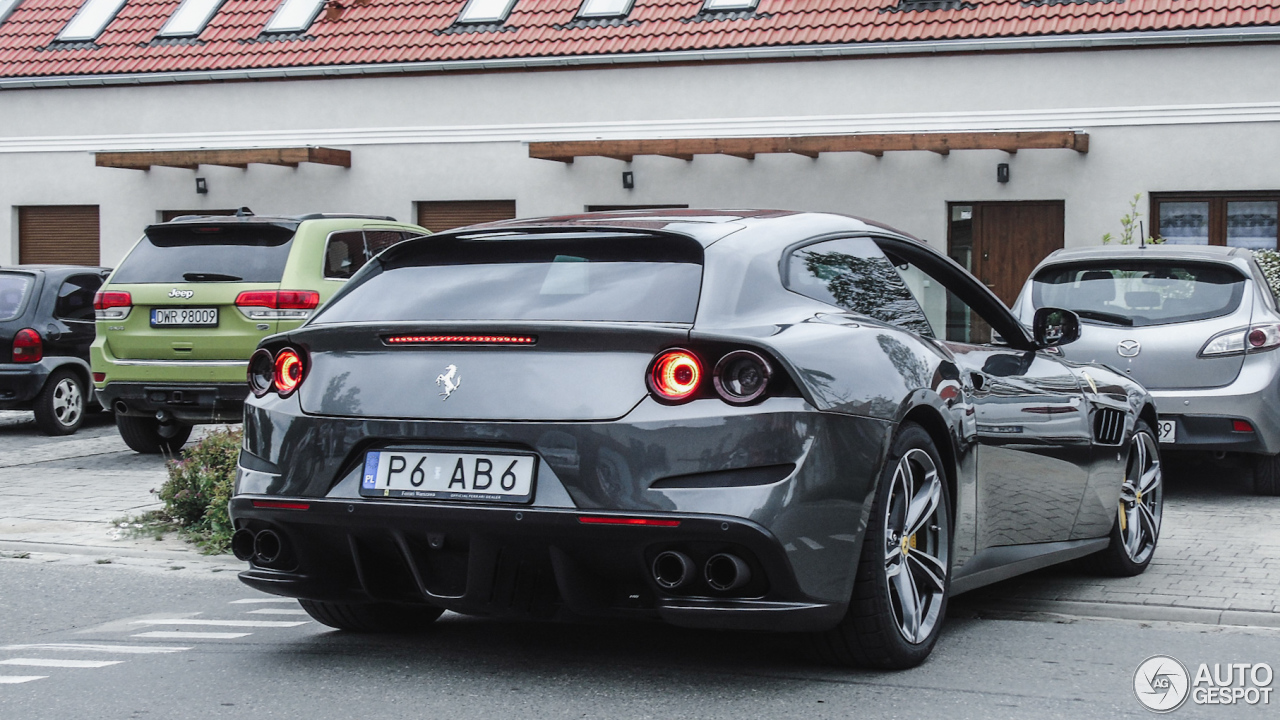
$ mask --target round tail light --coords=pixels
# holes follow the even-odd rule
[[[747,404],[759,398],[765,393],[772,374],[771,366],[763,357],[756,353],[745,350],[739,350],[727,354],[717,363],[713,373],[713,383],[718,394],[727,402],[734,404]]]
[[[275,366],[274,359],[270,352],[264,348],[259,348],[252,356],[248,364],[247,377],[248,384],[255,397],[262,397],[273,389]]]
[[[290,348],[285,348],[275,356],[274,365],[274,384],[276,392],[282,397],[286,397],[294,391],[302,381],[304,369],[303,362],[298,352]]]
[[[681,349],[671,349],[663,352],[655,358],[647,378],[650,390],[660,399],[670,402],[681,402],[689,399],[697,392],[702,380],[702,369],[698,358],[691,352]]]

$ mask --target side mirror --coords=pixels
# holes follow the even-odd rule
[[[1042,348],[1056,347],[1072,343],[1080,337],[1080,319],[1073,311],[1057,308],[1045,307],[1037,310],[1034,316],[1033,325],[1033,338],[1036,345]]]

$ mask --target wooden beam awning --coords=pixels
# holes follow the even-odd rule
[[[764,153],[791,153],[816,158],[824,152],[860,152],[876,156],[895,151],[931,151],[945,156],[954,150],[999,150],[1012,154],[1024,149],[1067,149],[1082,153],[1088,153],[1088,133],[1073,131],[1020,131],[1008,132],[910,133],[826,135],[816,136],[618,140],[535,142],[529,144],[529,157],[570,163],[577,157],[605,157],[628,161],[638,155],[655,155],[690,160],[696,155],[728,155],[749,159]]]
[[[295,167],[304,162],[330,165],[351,168],[351,152],[347,150],[319,147],[218,149],[154,151],[96,152],[96,166],[128,169],[147,170],[155,166],[195,169],[200,165],[214,165],[245,168],[250,164],[262,164]]]

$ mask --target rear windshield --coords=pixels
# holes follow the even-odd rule
[[[700,290],[702,249],[695,241],[679,238],[601,233],[588,235],[455,237],[426,239],[398,245],[373,261],[314,318],[313,323],[384,321],[523,320],[552,321],[693,322]]]
[[[112,276],[112,283],[257,282],[279,283],[282,278],[294,232],[288,228],[262,224],[229,225],[225,224],[193,225],[153,225]]]
[[[1075,311],[1086,321],[1124,325],[1143,326],[1202,320],[1230,314],[1239,307],[1244,291],[1244,277],[1233,268],[1219,264],[1147,261],[1063,265],[1045,268],[1033,280],[1032,301],[1035,307],[1059,307]]]
[[[33,276],[23,273],[0,273],[0,322],[14,319],[22,312],[27,294],[32,284]]]

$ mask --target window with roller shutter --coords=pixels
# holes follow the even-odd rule
[[[516,218],[516,204],[514,200],[483,200],[479,201],[423,201],[417,203],[417,224],[435,233],[475,224],[512,219]]]
[[[55,264],[97,266],[100,262],[99,207],[95,205],[78,206],[35,206],[19,207],[19,262],[23,264]]]

